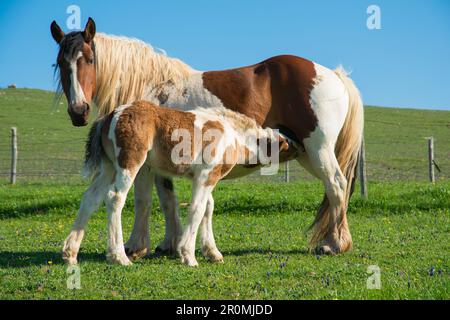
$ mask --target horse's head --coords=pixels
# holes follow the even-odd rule
[[[96,86],[95,48],[93,40],[96,32],[95,22],[90,17],[83,31],[73,32],[65,34],[54,20],[51,25],[51,33],[54,40],[58,43],[60,48],[57,58],[57,64],[60,74],[60,84],[68,102],[68,112],[74,126],[87,126],[90,109]]]

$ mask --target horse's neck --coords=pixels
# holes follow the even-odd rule
[[[203,73],[198,71],[193,71],[191,74],[183,83],[175,85],[171,83],[168,83],[158,88],[150,86],[149,85],[145,99],[154,103],[183,110],[192,110],[198,107],[207,108],[212,108],[223,107],[222,102],[215,96],[206,89],[203,85]]]

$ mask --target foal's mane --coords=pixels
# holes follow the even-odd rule
[[[98,109],[98,116],[100,117],[108,114],[121,105],[130,103],[134,101],[144,99],[149,92],[149,89],[158,90],[159,87],[169,83],[174,86],[181,88],[193,70],[190,66],[177,59],[168,57],[163,53],[156,52],[153,47],[141,40],[98,33],[94,40],[96,52],[96,62],[97,84],[95,99]]]

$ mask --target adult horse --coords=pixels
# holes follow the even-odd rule
[[[149,45],[138,40],[101,34],[96,35],[95,22],[90,17],[84,31],[65,34],[54,21],[51,26],[51,34],[60,47],[57,62],[59,69],[62,88],[68,101],[68,112],[75,127],[87,125],[91,101],[96,101],[99,117],[108,114],[117,106],[141,99],[186,110],[197,107],[222,106],[249,116],[264,127],[278,128],[283,133],[303,146],[305,151],[296,159],[303,167],[323,182],[325,189],[325,194],[312,226],[311,246],[321,253],[330,254],[345,252],[351,248],[352,240],[346,217],[348,203],[353,190],[355,175],[363,128],[363,105],[357,88],[342,69],[331,70],[311,61],[291,55],[276,56],[253,65],[229,70],[204,72],[195,70],[181,61],[157,52]],[[180,229],[176,208],[176,202],[172,181],[168,178],[159,177],[156,184],[166,217],[166,239],[161,245],[162,249],[173,249]],[[136,202],[135,223],[130,239],[125,246],[135,253],[145,252],[148,245],[148,203]],[[250,173],[251,169],[237,165],[228,176],[235,177]],[[137,188],[135,192],[150,193],[144,188]]]

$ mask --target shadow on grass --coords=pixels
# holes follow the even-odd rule
[[[23,268],[33,266],[38,266],[49,265],[49,261],[53,265],[64,265],[60,252],[48,251],[24,252],[0,252],[0,267],[9,268]],[[78,261],[82,263],[82,262],[87,261],[93,262],[104,261],[106,262],[105,253],[86,253],[80,252],[78,256]]]
[[[51,201],[33,204],[24,205],[20,205],[16,207],[7,206],[3,207],[0,207],[0,220],[25,217],[32,215],[40,215],[45,214],[52,210],[71,210],[75,208],[79,205],[79,200],[60,200],[58,201]]]
[[[304,255],[308,255],[312,254],[309,250],[304,248],[302,249],[292,249],[284,250],[264,248],[250,248],[246,249],[242,249],[225,251],[224,253],[225,255],[236,256],[242,256],[255,254],[264,255],[299,255],[297,254]]]

